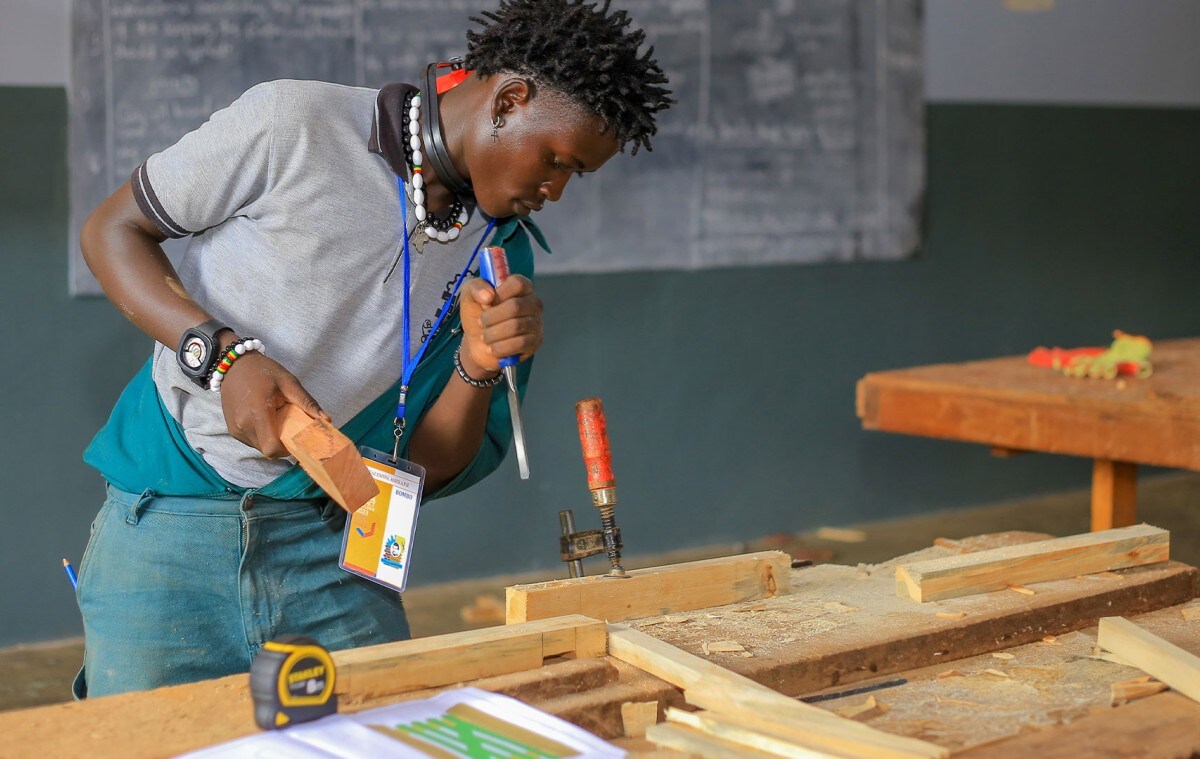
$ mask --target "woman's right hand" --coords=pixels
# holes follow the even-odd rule
[[[311,417],[332,421],[316,401],[303,387],[298,379],[277,362],[258,351],[250,351],[238,358],[227,372],[220,389],[222,406],[229,434],[239,441],[260,451],[269,459],[278,459],[289,455],[280,438],[280,421],[278,411],[287,403],[295,404]]]

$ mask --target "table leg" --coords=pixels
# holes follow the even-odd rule
[[[1136,487],[1137,465],[1133,463],[1096,459],[1094,463],[1092,489],[1091,512],[1091,530],[1096,531],[1133,525],[1136,521]]]

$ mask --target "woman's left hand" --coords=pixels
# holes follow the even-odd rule
[[[522,275],[511,275],[496,289],[480,278],[470,280],[464,285],[460,302],[461,319],[464,333],[460,358],[469,376],[480,380],[499,372],[499,359],[509,356],[518,356],[523,360],[528,359],[542,346],[544,338],[542,317],[543,303],[536,295],[532,281]]]

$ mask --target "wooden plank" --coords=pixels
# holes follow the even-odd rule
[[[513,586],[506,589],[506,623],[511,624],[569,614],[584,614],[612,622],[760,599],[788,593],[791,557],[779,550],[755,553],[630,571],[627,579],[597,576]]]
[[[320,419],[313,419],[297,406],[289,403],[280,410],[280,440],[301,466],[330,497],[349,512],[353,512],[379,494],[378,487],[368,471],[355,445],[333,425]]]
[[[891,735],[790,698],[708,661],[699,658],[643,633],[621,625],[609,625],[609,654],[683,689],[689,704],[735,718],[750,726],[774,730],[805,749],[858,757],[947,757],[949,752],[933,744],[910,738]]]
[[[704,611],[653,618],[629,623],[694,654],[700,654],[705,640],[738,640],[746,628],[747,616],[770,633],[746,641],[751,657],[720,653],[711,657],[724,667],[788,695],[801,695],[920,667],[992,652],[1094,626],[1102,616],[1139,614],[1190,601],[1200,592],[1200,569],[1176,562],[1165,562],[1122,570],[1112,576],[1096,575],[1038,584],[1035,596],[1006,592],[966,597],[922,605],[896,596],[893,566],[859,568],[825,564],[796,570],[792,594],[757,603],[764,610],[738,614],[736,606],[715,617]],[[822,613],[830,599],[839,602],[836,610]]]
[[[577,645],[576,629],[586,631],[603,623],[581,617],[472,631],[477,637],[459,633],[407,641],[408,648],[397,650],[398,643],[334,652],[340,711],[350,712],[434,693],[410,688],[430,681],[452,686],[475,672],[493,671],[495,675],[471,684],[533,701],[551,700],[582,688],[602,687],[616,679],[618,673],[611,660],[601,660],[596,666],[565,660],[543,667],[543,657],[517,654],[502,644],[506,638],[518,641],[519,646],[552,658],[570,653]],[[5,736],[4,757],[75,756],[84,744],[91,759],[171,756],[256,733],[246,673],[218,679],[0,714],[0,732]],[[451,661],[442,672],[429,672],[427,661],[446,662],[448,650],[461,657],[464,644],[500,653],[497,666],[480,666],[469,661]],[[529,662],[531,671],[518,673],[510,668]],[[412,657],[417,650],[426,652],[415,666]],[[589,643],[589,654],[604,654]],[[595,637],[587,633],[578,638],[590,642]],[[385,682],[389,671],[395,683]]]
[[[770,757],[774,755],[745,747],[733,742],[720,739],[683,725],[668,723],[660,723],[647,728],[646,738],[658,746],[678,751],[689,757],[702,757],[706,759],[753,759],[759,757]]]
[[[923,603],[1004,589],[1011,586],[1068,578],[1079,575],[1161,562],[1169,559],[1169,532],[1144,524],[1134,526],[989,550],[898,566],[895,571],[897,595]]]
[[[1095,759],[1141,757],[1189,757],[1200,751],[1200,705],[1180,695],[1168,692],[1142,699],[1117,708],[1102,710],[1066,724],[1027,732],[1012,738],[972,748],[955,755],[955,759],[1011,759],[1016,756],[1040,759]]]
[[[1099,622],[1098,645],[1166,684],[1174,690],[1200,702],[1200,658],[1121,617],[1105,617]]]
[[[599,640],[604,633],[603,622],[578,615],[569,615],[550,619],[509,626],[501,626],[335,652],[333,656],[337,671],[335,692],[352,694],[358,697],[373,697],[427,688],[542,667],[544,659],[566,654],[580,658],[603,656],[606,650]]]
[[[1155,375],[1145,380],[1130,380],[1121,388],[1114,382],[1071,379],[1027,364],[1024,356],[872,373],[859,380],[856,405],[864,428],[981,443],[991,446],[1200,470],[1200,339],[1157,342],[1154,347]]]
[[[1093,463],[1093,475],[1091,499],[1091,528],[1092,532],[1133,525],[1136,521],[1136,495],[1137,465],[1131,463],[1098,459]]]
[[[583,692],[589,692],[617,682],[620,672],[618,665],[625,665],[608,657],[588,659],[551,659],[539,668],[478,679],[470,683],[472,687],[510,696],[535,705]],[[457,682],[448,685],[397,694],[388,694],[372,696],[349,694],[339,695],[339,710],[351,712],[387,705],[402,700],[431,697],[462,684]]]
[[[704,734],[773,756],[786,757],[793,759],[836,759],[846,755],[807,749],[793,743],[786,737],[772,730],[757,730],[749,728],[737,721],[711,711],[689,712],[674,708],[669,708],[666,713],[667,722],[686,726]]]

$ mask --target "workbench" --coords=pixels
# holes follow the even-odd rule
[[[867,374],[857,385],[857,409],[863,428],[986,444],[999,456],[1028,451],[1073,455],[1093,459],[1092,500],[1092,530],[1132,525],[1136,520],[1136,465],[1141,464],[1200,471],[1200,338],[1155,342],[1152,358],[1154,374],[1146,379],[1123,378],[1116,380],[1070,378],[1050,369],[1031,366],[1024,356],[912,368]]]
[[[790,592],[761,599],[628,620],[623,624],[791,697],[903,678],[907,682],[872,693],[882,707],[857,719],[873,728],[934,743],[970,759],[998,756],[1184,756],[1200,748],[1200,704],[1173,692],[1159,693],[1117,708],[1109,705],[1110,685],[1141,673],[1097,654],[1094,625],[1101,616],[1124,616],[1191,652],[1200,653],[1200,570],[1170,561],[921,604],[897,595],[895,569],[898,565],[1046,539],[1042,534],[1014,532],[950,541],[877,565],[822,565],[789,570]],[[170,755],[255,733],[245,674],[212,681],[0,714],[5,756],[141,757]],[[622,704],[656,702],[660,721],[667,706],[683,707],[684,697],[676,687],[609,655],[601,647],[577,658],[552,657],[523,671],[470,680],[475,687],[510,695],[582,726],[636,753],[650,744],[625,736]],[[510,625],[411,641],[412,646],[444,658],[423,660],[424,666],[356,671],[384,684],[396,672],[442,669],[447,649],[437,641],[454,637],[455,660],[465,673],[500,658],[485,651]],[[340,709],[352,711],[432,695],[443,687],[387,695],[363,685],[342,697]],[[587,647],[581,627],[577,639],[558,640],[547,654]],[[821,702],[820,707],[835,711],[864,701],[863,695]],[[344,662],[369,660],[369,648],[342,653]],[[567,626],[558,617],[526,624]]]

